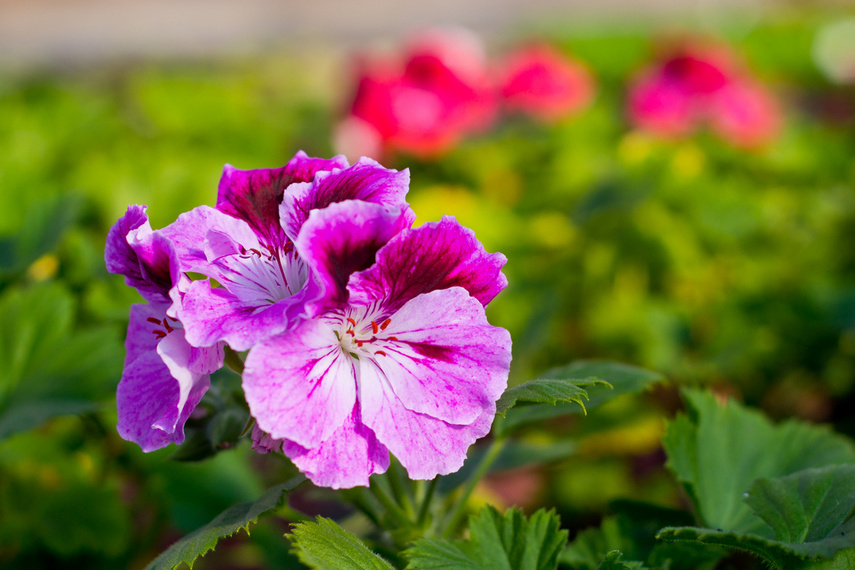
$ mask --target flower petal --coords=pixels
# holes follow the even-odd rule
[[[304,223],[295,244],[298,253],[313,270],[312,288],[317,288],[318,293],[311,292],[308,296],[318,299],[310,303],[309,314],[316,315],[344,304],[348,300],[347,281],[352,273],[366,269],[374,263],[377,251],[402,230],[411,226],[415,219],[415,213],[408,207],[403,210],[357,200],[347,200],[310,213],[308,220]]]
[[[154,330],[161,330],[166,333],[165,328],[153,321],[162,321],[166,316],[166,311],[169,305],[165,303],[155,303],[151,304],[131,304],[129,322],[125,342],[126,354],[124,366],[128,366],[141,355],[146,352],[155,351],[160,339],[160,335],[156,334]]]
[[[282,232],[279,217],[279,207],[285,189],[291,184],[297,182],[308,182],[320,171],[347,167],[346,158],[339,156],[328,160],[309,157],[301,151],[282,168],[249,170],[239,170],[229,165],[225,166],[219,185],[216,209],[247,222],[266,245],[282,246],[287,240]]]
[[[440,475],[452,473],[460,469],[464,463],[469,446],[489,432],[495,412],[495,404],[489,405],[477,419],[469,425],[453,425],[433,417],[408,410],[396,396],[390,384],[385,382],[360,384],[360,401],[363,423],[375,433],[379,441],[389,449],[408,471],[410,478],[428,480]]]
[[[170,243],[150,227],[145,206],[132,205],[108,232],[105,250],[105,261],[109,272],[124,275],[126,284],[137,289],[146,300],[157,302],[169,299],[169,291],[173,285],[171,258],[173,254]]]
[[[311,182],[297,183],[290,186],[285,193],[279,210],[283,227],[289,239],[296,240],[300,230],[312,210],[325,208],[331,204],[348,200],[361,200],[401,208],[406,206],[405,198],[409,184],[409,170],[398,171],[384,168],[374,160],[362,157],[357,163],[348,168],[317,173]]]
[[[377,260],[374,266],[351,276],[348,286],[352,303],[366,305],[376,301],[382,301],[386,309],[393,312],[418,295],[436,290],[459,286],[464,288],[484,305],[490,302],[508,283],[501,269],[508,259],[501,253],[488,254],[470,229],[463,227],[452,216],[444,216],[441,221],[429,223],[417,228],[402,231],[377,253]]]
[[[138,444],[146,453],[166,446],[173,442],[180,445],[184,440],[184,424],[210,385],[209,375],[190,375],[192,385],[182,403],[181,387],[157,352],[149,351],[140,355],[131,365],[126,367],[117,391],[118,431],[122,438]]]
[[[374,357],[377,366],[362,366],[359,386],[371,383],[387,383],[405,408],[454,424],[470,424],[499,398],[506,388],[511,358],[511,338],[507,330],[488,324],[482,305],[462,288],[454,287],[421,295],[410,301],[391,317],[387,327],[372,344],[379,348]]]
[[[193,346],[207,347],[223,341],[237,351],[247,350],[259,342],[287,330],[302,313],[304,293],[300,292],[294,295],[271,304],[260,305],[256,303],[244,301],[223,288],[212,288],[209,280],[199,280],[190,283],[183,297],[181,306],[177,308],[178,316],[185,328],[187,341]]]
[[[369,485],[370,474],[385,472],[389,465],[389,450],[379,442],[374,433],[359,421],[358,405],[356,405],[344,424],[319,446],[312,449],[307,449],[287,440],[283,441],[282,450],[307,477],[316,485],[336,489]]]
[[[236,242],[242,244],[246,247],[258,247],[258,238],[246,222],[234,218],[208,206],[200,206],[190,211],[182,214],[171,224],[160,231],[173,242],[179,262],[182,271],[199,272],[208,275],[210,263],[206,250],[207,238],[210,233],[220,233],[228,235]]]
[[[356,399],[356,360],[344,353],[331,325],[322,318],[304,322],[288,334],[276,336],[253,347],[244,363],[243,384],[247,403],[260,428],[276,439],[287,439],[307,448],[315,448],[330,437],[345,421],[350,414]]]

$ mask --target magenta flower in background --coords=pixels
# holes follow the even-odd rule
[[[488,325],[483,307],[507,285],[501,269],[506,260],[502,254],[487,254],[472,232],[450,218],[413,229],[406,228],[413,221],[406,210],[351,199],[311,213],[301,229],[294,248],[319,277],[322,293],[314,305],[313,317],[301,322],[292,330],[261,342],[249,352],[242,380],[246,397],[259,430],[253,437],[255,448],[263,452],[278,450],[278,445],[315,484],[337,488],[367,485],[369,475],[386,471],[391,451],[414,479],[428,479],[460,469],[470,445],[489,432],[496,409],[495,402],[505,389],[511,357],[511,338],[506,330]]]
[[[301,319],[320,293],[303,258],[294,250],[294,241],[311,211],[339,201],[356,199],[402,207],[408,187],[408,171],[387,170],[368,158],[349,167],[343,156],[327,160],[307,157],[302,151],[282,168],[241,171],[226,165],[220,182],[216,208],[201,206],[181,216],[162,232],[174,241],[183,271],[199,273],[209,278],[190,282],[177,309],[178,317],[184,325],[188,341],[195,346],[211,346],[223,340],[237,351],[247,350],[262,340],[291,328]],[[348,236],[337,236],[346,241]]]
[[[588,70],[580,63],[548,45],[541,44],[524,47],[508,55],[500,65],[499,72],[499,82],[503,104],[508,110],[522,112],[546,122],[553,122],[574,115],[591,104],[595,90],[594,79]]]
[[[125,275],[126,284],[137,289],[148,303],[132,305],[126,340],[126,354],[124,370],[117,392],[118,432],[125,439],[136,443],[146,452],[184,441],[184,424],[210,385],[210,374],[224,365],[222,345],[217,343],[208,348],[194,348],[186,341],[183,327],[172,310],[173,301],[180,299],[181,291],[190,282],[179,270],[173,244],[162,232],[152,230],[143,206],[130,206],[124,216],[111,228],[106,241],[105,260],[109,272]]]
[[[640,128],[668,138],[688,135],[703,125],[708,125],[720,136],[732,144],[743,147],[758,147],[770,142],[778,133],[781,120],[777,103],[769,92],[737,65],[731,53],[721,47],[685,46],[676,54],[642,71],[631,86],[628,104],[628,111],[631,121]]]
[[[428,156],[439,154],[449,149],[466,136],[484,129],[494,121],[497,108],[496,94],[490,78],[485,53],[477,38],[463,30],[432,30],[414,38],[402,58],[368,59],[359,64],[356,92],[348,116],[337,128],[335,137],[337,149],[350,156],[380,156],[393,151],[402,151],[417,155]]]

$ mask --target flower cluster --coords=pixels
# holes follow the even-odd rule
[[[345,153],[354,155],[365,154],[375,156],[395,150],[426,156],[441,153],[458,143],[463,137],[484,130],[494,123],[502,106],[509,112],[524,112],[544,121],[553,121],[572,115],[587,106],[593,98],[594,84],[591,74],[581,64],[551,47],[540,45],[528,46],[507,55],[505,59],[491,65],[478,38],[463,30],[432,30],[412,39],[401,58],[371,58],[359,63],[355,93],[348,115],[336,129],[336,145]]]
[[[506,386],[511,354],[510,334],[487,323],[484,307],[508,284],[502,272],[505,256],[487,253],[471,232],[449,217],[414,228],[415,215],[406,202],[409,172],[390,170],[367,158],[350,165],[344,158],[318,159],[299,153],[283,168],[242,171],[226,165],[214,207],[199,206],[160,231],[151,230],[143,207],[133,205],[109,232],[105,256],[109,271],[121,274],[149,303],[131,307],[125,370],[118,390],[119,434],[148,451],[183,441],[184,424],[210,384],[209,375],[223,365],[223,347],[247,353],[241,386],[256,424],[252,439],[258,452],[282,451],[317,484],[337,488],[368,484],[369,475],[387,470],[391,451],[414,479],[428,479],[460,469],[470,445],[489,431],[499,397]],[[187,274],[204,276],[192,281]]]
[[[779,109],[771,94],[737,64],[733,55],[722,46],[685,45],[671,55],[641,72],[630,89],[628,113],[634,124],[640,128],[667,137],[678,137],[690,134],[703,124],[707,124],[720,136],[732,144],[742,147],[758,147],[768,142],[777,134],[781,122]]]

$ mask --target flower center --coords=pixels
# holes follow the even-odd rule
[[[357,360],[362,356],[370,357],[379,356],[386,356],[386,352],[381,348],[389,341],[398,341],[396,337],[383,333],[391,323],[391,318],[374,314],[369,315],[367,310],[348,310],[344,319],[339,322],[339,326],[335,333],[341,345],[342,350]]]
[[[272,304],[289,297],[300,291],[307,281],[307,267],[293,249],[293,244],[289,242],[282,248],[267,246],[265,252],[255,248],[247,249],[240,245],[238,253],[224,260],[231,270],[230,281],[226,286],[232,293],[244,300],[254,300]]]

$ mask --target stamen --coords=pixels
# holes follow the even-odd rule
[[[154,324],[161,325],[161,320],[157,319],[153,317],[149,317],[145,320]]]
[[[385,330],[391,322],[391,319],[387,318],[380,326],[381,331],[382,330]]]
[[[167,333],[163,331],[159,330],[154,330],[153,333],[158,339],[161,339],[167,336]]]
[[[390,336],[385,338],[387,339],[385,340],[398,341],[398,338],[394,336]]]
[[[355,337],[355,334],[353,330],[351,329],[350,329],[346,331],[346,334],[350,334],[351,336]]]
[[[383,351],[382,350],[378,350],[377,352],[376,350],[374,354],[377,355],[387,356],[387,354]]]
[[[351,318],[348,318],[346,319],[354,328],[357,324],[355,320]]]
[[[379,329],[377,324],[375,321],[371,321],[372,330],[374,334],[377,334]]]
[[[166,318],[164,318],[163,321],[163,323],[167,331],[167,333],[173,332],[174,330],[172,326],[167,322]]]

